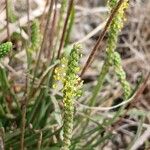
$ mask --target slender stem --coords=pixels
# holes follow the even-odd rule
[[[110,65],[109,64],[107,60],[108,59],[106,59],[103,65],[102,69],[98,78],[98,83],[97,84],[93,89],[92,96],[89,101],[89,106],[94,106],[96,101],[96,98],[98,94],[101,89],[105,78],[109,70]],[[89,119],[86,119],[84,125],[83,129],[81,133],[81,136],[83,134],[85,130],[87,125],[88,125],[89,121]],[[90,115],[91,111],[89,110],[90,111],[86,111],[86,114]]]
[[[25,146],[24,148],[24,136],[25,132],[26,120],[26,109],[27,105],[26,101],[27,103],[26,97],[22,105],[22,119],[21,130],[21,134],[20,147],[21,150],[24,150]]]
[[[9,5],[8,0],[5,0],[6,4],[6,14],[7,26],[6,24],[7,28],[7,37],[10,42],[10,35],[9,22],[9,18],[8,20],[9,16]]]
[[[61,51],[64,45],[65,40],[64,42],[65,38],[66,32],[69,19],[69,17],[70,17],[74,2],[74,0],[70,0],[69,6],[68,7],[67,14],[64,25],[61,39],[58,51],[57,58],[58,60],[60,57]]]
[[[26,78],[26,90],[24,94],[24,97],[22,101],[23,101],[22,106],[22,117],[21,130],[21,134],[20,145],[20,149],[23,150],[24,150],[25,146],[24,148],[24,137],[25,133],[26,119],[26,113],[27,109],[28,97],[27,98],[28,93],[28,89],[29,81],[27,75]],[[28,33],[29,37],[28,42],[29,43],[31,37],[30,26],[30,4],[29,0],[26,1],[27,5],[27,11],[28,27]],[[30,70],[30,57],[28,53],[28,50],[26,49],[27,58],[28,62],[28,70]]]
[[[62,34],[62,30],[64,23],[64,17],[66,13],[67,0],[63,0],[60,2],[61,6],[59,13],[59,16],[56,28],[56,33],[57,35],[54,46],[54,50],[57,50],[55,49],[59,48],[60,40]]]
[[[40,150],[41,150],[42,140],[42,135],[43,137],[42,131],[40,131],[40,135],[38,141],[37,149]]]
[[[89,101],[89,106],[94,106],[96,101],[96,98],[102,87],[106,76],[109,70],[110,65],[109,64],[107,60],[104,62],[104,63],[101,71],[97,81],[97,85],[93,88],[92,96],[90,100]]]
[[[26,45],[30,44],[31,35],[30,26],[30,4],[29,0],[27,0],[26,4],[27,2],[27,18],[28,22],[27,27],[28,32],[27,30],[28,34],[28,36],[29,38],[27,42],[28,44]],[[26,50],[27,60],[28,67],[27,65],[27,70],[30,71],[30,62],[31,62],[29,53],[28,52],[28,46],[26,46]],[[29,81],[27,75],[26,77],[26,90],[24,94],[27,93],[28,93],[28,89]]]
[[[41,21],[40,28],[44,27],[44,22],[46,11],[46,9],[48,5],[50,0],[46,0],[45,6],[41,17]]]
[[[71,14],[69,20],[67,31],[66,33],[67,33],[65,37],[65,42],[64,47],[67,46],[68,42],[69,42],[70,36],[72,30],[73,24],[74,26],[75,16],[75,10],[74,5],[71,11]]]
[[[49,61],[47,62],[50,62],[50,58],[52,57],[51,51],[52,53],[53,45],[54,36],[56,29],[56,24],[57,10],[57,6],[58,0],[55,0],[54,7],[54,14],[53,15],[52,24],[50,32],[49,36],[50,34],[49,39],[48,53],[48,57],[47,55]]]
[[[94,58],[95,54],[99,48],[104,37],[106,33],[106,32],[108,29],[114,17],[118,11],[118,10],[123,2],[124,2],[124,0],[120,0],[117,4],[115,8],[113,10],[104,28],[100,36],[91,52],[83,68],[81,72],[80,77],[82,77],[90,65]]]

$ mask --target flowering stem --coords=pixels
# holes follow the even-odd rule
[[[114,66],[115,70],[116,73],[119,78],[120,82],[123,87],[125,99],[129,98],[129,97],[131,93],[130,86],[128,82],[127,83],[125,73],[124,71],[121,64],[121,60],[120,56],[115,50],[117,46],[118,37],[119,33],[123,26],[124,14],[125,11],[124,11],[127,6],[128,0],[124,0],[119,6],[120,6],[117,10],[117,14],[112,18],[111,23],[109,27],[108,36],[108,41],[106,49],[106,57],[99,76],[98,79],[97,85],[94,88],[92,94],[92,96],[89,101],[89,106],[94,106],[96,101],[96,98],[102,87],[106,76],[109,70],[110,66]],[[114,6],[116,6],[117,2],[117,0],[112,0],[114,1],[108,1],[108,5],[110,9],[110,13]],[[82,131],[81,134],[83,133],[87,125],[88,125],[89,120],[88,118],[85,122],[85,126]],[[86,113],[90,114],[90,110]],[[120,2],[119,0],[118,4]],[[84,70],[83,71],[84,73]],[[82,76],[82,73],[81,74]]]
[[[79,76],[78,78],[77,74],[79,70],[79,69],[78,65],[80,56],[80,47],[77,45],[75,45],[71,51],[68,62],[65,79],[64,82],[63,92],[64,98],[63,97],[64,107],[64,116],[63,133],[63,145],[61,149],[62,150],[69,150],[69,147],[71,143],[71,140],[73,128],[73,123],[74,105],[74,99],[78,96],[79,87],[82,87],[80,86],[79,85]]]

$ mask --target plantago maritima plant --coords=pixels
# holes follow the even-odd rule
[[[79,61],[81,54],[80,52],[81,48],[79,45],[74,45],[73,49],[71,50],[70,55],[62,58],[61,61],[60,66],[58,66],[55,70],[55,77],[54,75],[55,81],[61,81],[63,84],[63,95],[64,111],[64,115],[63,134],[63,143],[62,150],[69,150],[69,147],[71,143],[71,140],[73,128],[73,122],[74,106],[74,102],[75,98],[80,96],[82,83],[80,80],[79,76],[77,74],[79,71]]]
[[[9,22],[13,22],[13,17],[9,12],[13,11],[9,9],[6,16],[7,26],[7,33],[8,41],[11,37],[15,44],[16,53],[7,66],[5,63],[0,64],[0,130],[4,128],[4,134],[0,136],[0,140],[5,149],[25,150],[26,149],[59,149],[63,150],[90,149],[98,149],[107,148],[110,142],[115,147],[114,143],[112,139],[119,143],[119,146],[129,144],[129,149],[134,141],[130,145],[129,140],[125,143],[118,141],[118,136],[120,139],[120,132],[118,133],[117,127],[124,124],[124,117],[132,118],[132,105],[133,100],[139,95],[139,89],[136,94],[131,95],[131,88],[126,78],[126,74],[121,63],[121,55],[117,52],[118,36],[123,26],[125,15],[125,10],[128,6],[128,0],[108,0],[109,15],[105,25],[99,37],[94,45],[84,66],[80,73],[79,61],[81,56],[81,46],[76,44],[72,47],[72,43],[75,39],[70,39],[71,30],[76,20],[81,19],[78,15],[78,11],[82,13],[84,11],[80,6],[76,9],[76,0],[64,0],[60,1],[56,0],[46,1],[39,3],[35,1],[35,7],[27,0],[26,7],[20,10],[12,0],[6,0],[13,2],[16,9],[14,13],[23,12],[21,16],[14,22],[17,28],[22,29],[15,32],[19,35],[19,39],[15,38],[9,34]],[[106,32],[107,34],[106,56],[97,80],[90,82],[92,75],[83,77],[84,73],[91,65],[96,53],[103,42]],[[110,66],[113,70],[118,79],[117,84],[115,82],[115,88],[120,83],[123,93],[123,102],[117,104],[119,95],[118,90],[110,88],[109,83],[114,83],[109,79],[103,84],[107,75],[109,74]],[[9,52],[12,47],[10,42],[0,44],[0,61]],[[135,133],[135,140],[140,135],[143,130],[142,125],[144,119],[141,120],[140,125],[138,125],[138,117],[134,117],[134,121],[137,125],[137,136]],[[82,76],[87,82],[84,87],[85,94],[81,97],[83,84],[81,80]],[[32,17],[31,13],[36,13],[39,9],[42,11]],[[27,21],[21,22],[24,15],[27,17]],[[106,86],[100,94],[100,92],[104,85]],[[40,30],[39,23],[44,30]],[[27,34],[28,39],[23,37]],[[20,26],[16,22],[20,21]],[[132,136],[127,137],[132,140]],[[93,15],[92,12],[87,15]],[[8,4],[6,8],[10,8]],[[146,81],[143,85],[145,86]]]
[[[74,104],[74,99],[78,96],[79,96],[78,94],[82,83],[78,83],[81,81],[79,81],[80,79],[77,74],[79,71],[79,66],[78,66],[80,55],[81,55],[80,52],[81,49],[79,45],[75,45],[71,51],[68,61],[68,63],[67,67],[68,67],[66,71],[66,75],[64,83],[63,91],[64,97],[63,95],[64,107],[64,115],[63,134],[63,145],[62,150],[69,150],[69,147],[71,143],[72,132],[73,128],[73,122]]]
[[[94,106],[96,101],[96,98],[102,87],[106,76],[108,74],[109,70],[110,67],[113,66],[115,67],[115,71],[117,75],[118,76],[124,91],[125,100],[126,99],[130,97],[131,91],[129,84],[126,80],[126,76],[124,71],[121,65],[121,59],[118,59],[119,52],[116,56],[116,54],[115,50],[117,46],[119,32],[120,32],[123,26],[123,22],[125,14],[125,8],[129,7],[128,6],[128,0],[125,0],[121,5],[119,9],[118,8],[118,12],[113,19],[108,31],[108,40],[106,50],[106,57],[103,65],[99,76],[97,81],[98,81],[96,86],[93,89],[92,95],[89,101],[89,106]],[[117,4],[118,0],[109,0],[108,2],[108,6],[110,10],[110,13]],[[88,124],[89,119],[86,119],[85,126],[87,126]],[[86,127],[84,127],[84,128],[81,133],[84,133],[84,131]],[[87,111],[87,113],[90,113],[90,111]],[[117,59],[116,57],[117,55]]]
[[[96,97],[98,93],[102,87],[105,77],[107,74],[111,65],[116,65],[116,63],[114,63],[115,56],[114,53],[117,46],[118,37],[119,33],[121,30],[123,26],[123,22],[125,14],[125,10],[128,6],[128,0],[125,0],[121,5],[118,11],[118,12],[113,19],[111,24],[109,28],[108,35],[108,40],[106,50],[106,58],[104,63],[100,74],[98,80],[98,82],[93,91],[92,97],[90,101],[90,105],[94,105],[95,103]],[[108,3],[109,9],[110,7],[110,12],[116,4],[117,4],[118,0],[112,0],[114,1],[109,0]],[[130,89],[128,86],[128,91],[130,91]],[[122,66],[118,67],[121,68],[122,68]],[[123,69],[121,71],[125,72],[123,70]],[[118,64],[121,65],[121,63]],[[119,79],[121,79],[120,76]],[[122,78],[126,79],[123,77],[122,77]],[[117,74],[118,76],[118,73]]]

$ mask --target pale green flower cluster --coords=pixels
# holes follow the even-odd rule
[[[122,87],[124,91],[124,95],[125,99],[128,99],[131,94],[131,89],[130,85],[126,79],[126,74],[123,69],[121,62],[121,58],[119,53],[115,51],[117,44],[119,32],[120,32],[123,26],[123,22],[125,17],[125,10],[128,6],[128,0],[125,0],[122,4],[118,11],[118,12],[114,18],[113,19],[111,24],[109,28],[108,37],[108,42],[106,50],[107,56],[107,61],[108,61],[110,65],[114,66],[115,71],[121,83]],[[108,1],[108,5],[110,9],[110,11],[111,11],[117,3],[119,1],[117,0],[110,0]]]
[[[12,43],[10,42],[5,42],[7,43],[0,44],[0,58],[1,58],[8,54],[8,53],[12,48]]]
[[[77,97],[81,96],[82,90],[81,91],[82,85],[83,83],[78,75],[79,69],[80,71],[79,64],[79,60],[81,56],[81,49],[80,45],[74,45],[74,46],[71,51],[69,56],[65,56],[61,59],[60,64],[55,70],[55,77],[54,75],[55,82],[57,81],[61,81],[63,85],[62,91],[63,93],[64,112],[64,116],[63,131],[63,143],[62,150],[69,150],[69,147],[71,143],[72,132],[73,128],[73,123],[74,105],[74,101]],[[55,83],[54,86],[55,87],[56,87]]]
[[[54,80],[53,88],[55,89],[59,86],[58,85],[60,81],[63,85],[65,81],[65,79],[66,73],[68,61],[68,58],[64,56],[64,57],[61,58],[60,63],[55,69],[54,74],[55,72],[54,78],[55,82]]]

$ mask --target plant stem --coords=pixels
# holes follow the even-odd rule
[[[21,150],[24,150],[25,147],[24,142],[25,129],[26,123],[26,112],[27,102],[26,97],[22,105],[22,119],[21,130],[21,134],[20,147]]]
[[[67,14],[64,25],[62,35],[60,42],[59,49],[58,50],[57,59],[61,58],[60,57],[61,51],[64,45],[66,32],[69,19],[69,18],[71,14],[71,12],[73,8],[74,0],[70,0],[69,6],[68,7]]]
[[[106,60],[103,65],[102,68],[102,69],[99,75],[97,82],[97,84],[94,88],[92,94],[92,96],[89,101],[89,106],[91,106],[95,105],[96,99],[97,96],[99,92],[100,92],[104,82],[106,76],[109,70],[110,65],[108,61]]]

